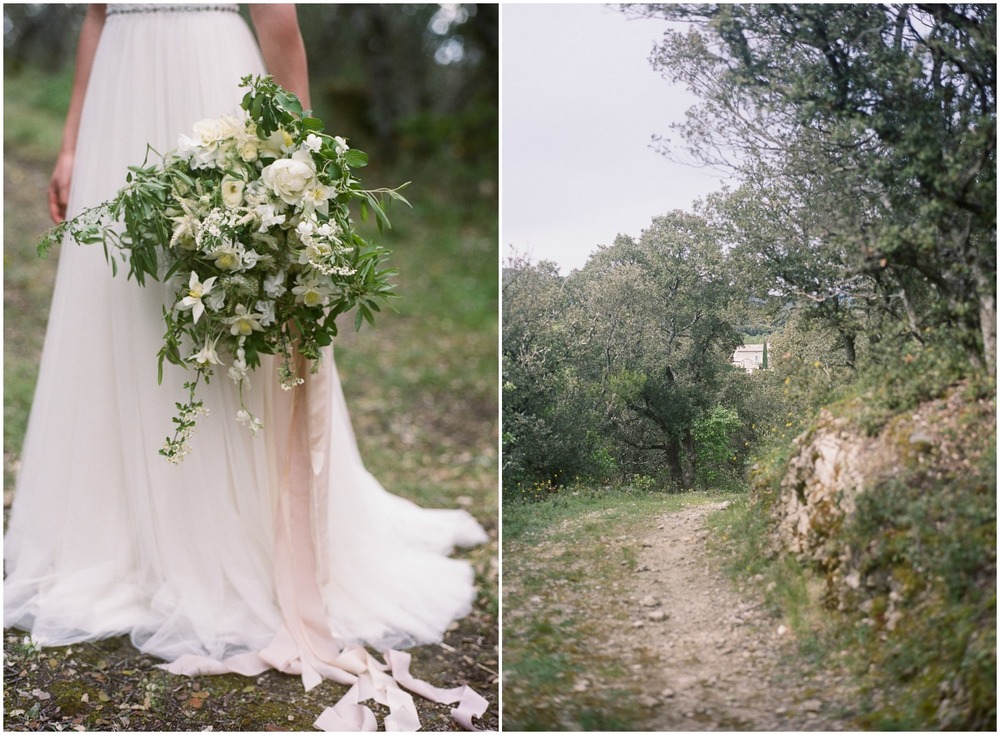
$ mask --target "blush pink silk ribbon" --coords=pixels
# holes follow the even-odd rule
[[[275,400],[276,413],[286,414],[283,422],[276,414],[273,426],[287,429],[286,455],[277,500],[274,555],[276,596],[284,622],[267,648],[219,660],[188,654],[160,667],[176,674],[189,675],[236,673],[253,677],[271,668],[300,676],[307,692],[326,678],[351,687],[334,706],[326,708],[314,724],[319,729],[332,732],[377,730],[377,721],[370,708],[361,703],[371,699],[390,708],[384,722],[386,731],[419,731],[420,722],[412,697],[403,688],[436,703],[458,705],[451,710],[454,720],[465,729],[474,731],[473,717],[483,717],[489,702],[467,685],[445,690],[413,677],[409,672],[410,654],[391,649],[384,652],[385,663],[379,661],[362,646],[347,647],[332,635],[325,617],[319,585],[314,535],[318,525],[313,522],[314,509],[323,512],[328,487],[327,444],[331,439],[331,359],[324,359],[318,373],[309,375],[304,359],[297,359],[299,375],[308,375],[305,384],[291,391],[290,400]]]

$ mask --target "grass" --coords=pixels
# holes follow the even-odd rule
[[[472,613],[445,637],[448,648],[426,647],[414,651],[414,673],[444,687],[468,681],[492,702],[483,727],[497,728],[498,674],[498,489],[497,308],[498,215],[495,185],[447,189],[432,174],[435,168],[461,167],[461,163],[443,158],[398,170],[363,170],[365,182],[377,187],[413,179],[407,194],[414,208],[394,207],[389,214],[395,227],[381,238],[394,250],[392,262],[399,271],[396,313],[384,312],[376,328],[354,333],[352,318],[345,319],[337,348],[337,361],[361,452],[369,469],[391,491],[427,506],[467,508],[489,530],[491,541],[465,554],[474,566],[480,594]],[[84,726],[90,729],[201,729],[210,724],[227,729],[308,729],[321,701],[329,704],[338,685],[328,683],[306,696],[295,678],[269,671],[258,683],[238,677],[206,677],[192,680],[166,675],[122,638],[29,655],[18,631],[5,631],[5,707],[7,728]],[[4,500],[10,499],[36,378],[57,256],[42,261],[34,254],[34,242],[49,225],[45,192],[58,145],[69,82],[68,75],[41,75],[30,71],[5,78],[4,359]],[[447,709],[417,701],[427,729],[449,729]],[[463,181],[495,180],[495,172],[462,169]],[[169,690],[143,707],[147,686]],[[98,692],[130,707],[122,711],[101,700]],[[79,681],[96,686],[83,704]],[[202,705],[189,704],[197,691],[208,692]],[[42,701],[32,695],[34,689],[52,696]]]
[[[609,625],[628,625],[628,602],[622,596],[622,573],[635,570],[641,534],[655,525],[658,515],[710,499],[705,493],[670,495],[643,492],[578,488],[535,503],[505,503],[503,512],[504,604],[504,728],[510,730],[643,730],[647,710],[635,703],[629,687],[630,673],[618,657],[602,652],[595,642],[606,639]]]

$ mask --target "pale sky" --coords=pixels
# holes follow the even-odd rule
[[[637,237],[654,217],[676,209],[688,209],[694,200],[722,187],[723,173],[674,163],[650,147],[653,134],[670,135],[669,123],[681,121],[695,98],[654,72],[647,58],[666,26],[663,21],[627,19],[620,11],[600,4],[502,4],[502,239],[505,257],[512,251],[529,256],[533,262],[551,260],[559,264],[563,273],[582,266],[598,245],[611,244],[619,232]]]

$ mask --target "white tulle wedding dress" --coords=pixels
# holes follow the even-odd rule
[[[271,667],[301,675],[307,688],[327,677],[355,686],[317,724],[330,729],[373,729],[374,716],[358,703],[371,696],[391,707],[388,729],[416,729],[412,704],[398,684],[439,701],[461,701],[456,717],[465,725],[486,703],[466,689],[441,691],[409,677],[404,646],[439,641],[449,622],[468,613],[475,595],[470,565],[447,557],[455,546],[471,546],[486,539],[482,528],[463,510],[425,510],[386,492],[365,469],[359,456],[331,355],[302,388],[282,392],[269,362],[255,372],[249,397],[255,414],[264,417],[265,430],[255,437],[234,420],[239,405],[232,383],[221,375],[201,394],[211,414],[200,421],[191,454],[178,466],[157,455],[189,375],[171,365],[157,385],[156,356],[163,331],[160,311],[166,292],[155,282],[144,288],[111,273],[100,246],[62,246],[47,335],[5,544],[4,625],[24,629],[43,645],[59,645],[127,633],[138,648],[167,660],[170,671],[191,674],[233,671],[253,675]],[[68,216],[109,198],[123,185],[127,166],[143,162],[147,144],[164,153],[199,119],[235,112],[244,91],[237,86],[242,76],[265,69],[250,30],[231,6],[110,5],[84,101]],[[388,652],[383,666],[358,644]]]

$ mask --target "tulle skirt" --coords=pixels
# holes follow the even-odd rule
[[[191,374],[168,364],[158,386],[156,356],[164,329],[160,316],[167,292],[158,282],[140,288],[121,273],[113,279],[101,247],[63,244],[46,338],[5,547],[4,624],[28,630],[44,646],[129,633],[137,648],[168,660],[223,661],[268,649],[278,636],[298,640],[288,621],[304,595],[311,596],[313,634],[333,642],[338,651],[356,642],[382,649],[440,640],[446,625],[469,611],[475,593],[470,565],[447,557],[455,545],[473,545],[486,539],[481,527],[465,511],[425,510],[386,492],[362,466],[331,355],[303,389],[281,391],[270,360],[254,373],[247,401],[266,426],[256,438],[234,420],[240,399],[223,371],[199,392],[211,414],[200,420],[189,457],[176,466],[157,455]],[[124,184],[127,166],[143,162],[149,145],[164,153],[198,120],[236,111],[243,92],[237,85],[243,75],[265,71],[250,30],[236,13],[204,8],[199,11],[118,13],[107,16],[87,90],[77,149],[68,216],[111,197]]]

